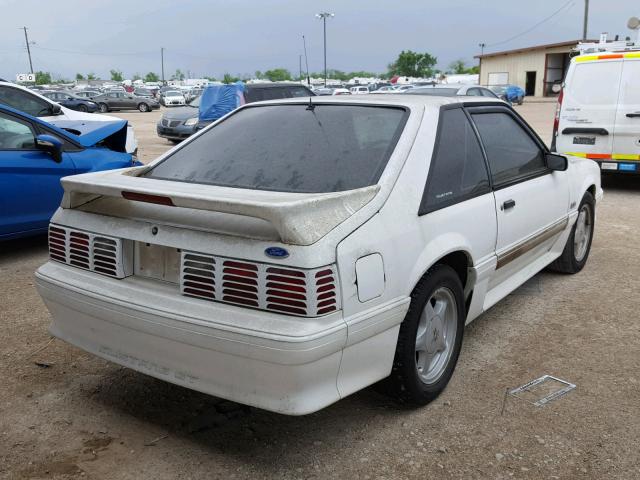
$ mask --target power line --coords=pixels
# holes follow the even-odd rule
[[[547,17],[537,23],[528,29],[520,33],[505,40],[491,44],[490,44],[485,47],[489,48],[507,43],[518,38],[523,36],[528,33],[532,31],[541,25],[550,20],[568,7],[572,7],[576,0],[570,0],[561,7],[553,13]]]

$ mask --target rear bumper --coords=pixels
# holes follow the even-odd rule
[[[89,352],[116,363],[167,381],[209,394],[285,414],[300,415],[319,410],[341,398],[337,383],[343,349],[347,342],[347,326],[339,313],[316,319],[302,319],[255,311],[180,296],[172,286],[130,277],[124,280],[117,280],[49,261],[36,272],[37,288],[52,315],[50,333]]]

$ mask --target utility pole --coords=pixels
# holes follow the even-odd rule
[[[324,47],[324,86],[327,87],[327,54],[326,31],[326,18],[332,18],[335,16],[333,13],[325,12],[321,12],[323,13],[316,14],[316,18],[323,20],[323,25]]]
[[[164,86],[165,82],[164,63],[164,49],[165,48],[161,47],[161,73],[162,83]]]
[[[589,3],[589,0],[585,0],[584,16],[583,25],[583,35],[582,37],[583,41],[587,41],[588,27]]]
[[[30,73],[33,74],[34,72],[33,68],[31,55],[30,50],[30,46],[28,38],[27,30],[27,26],[23,27],[25,37],[25,41],[29,60],[30,68]]]

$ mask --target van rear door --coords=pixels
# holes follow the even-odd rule
[[[613,139],[613,160],[618,161],[618,171],[636,172],[640,174],[640,53],[637,58],[629,58],[628,54],[625,58],[623,65],[618,105],[615,124],[615,133]]]
[[[622,59],[583,61],[577,56],[566,78],[556,146],[558,153],[575,154],[601,160],[610,158],[612,151],[618,93],[623,63]]]

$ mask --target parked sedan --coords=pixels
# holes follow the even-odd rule
[[[0,241],[20,237],[45,233],[51,217],[60,204],[63,192],[59,179],[74,174],[133,166],[132,155],[125,152],[127,121],[121,120],[108,122],[94,121],[66,121],[64,130],[14,109],[0,105]],[[68,132],[75,131],[77,136]]]
[[[80,91],[73,92],[75,96],[87,99],[92,99],[93,97],[101,94],[102,93],[96,90],[82,90]]]
[[[452,377],[463,340],[465,326],[545,267],[577,274],[587,262],[594,227],[596,202],[601,199],[600,170],[592,160],[554,155],[509,104],[490,98],[385,96],[338,99],[323,97],[283,100],[245,105],[147,166],[64,178],[65,200],[50,225],[50,260],[36,272],[37,287],[52,315],[51,334],[110,361],[189,388],[280,413],[301,415],[314,412],[386,377],[393,392],[409,404],[424,405],[438,396]],[[75,258],[73,241],[79,237],[85,246]],[[94,249],[109,245],[108,259]]]
[[[94,101],[79,97],[70,92],[62,91],[44,91],[40,93],[50,99],[70,109],[85,112],[93,113],[98,111],[98,105]]]
[[[510,103],[516,103],[519,105],[523,105],[525,93],[523,89],[515,85],[505,85],[503,86],[494,86],[488,87],[491,91],[495,93],[499,98]]]
[[[308,87],[295,83],[258,83],[245,85],[240,89],[244,91],[238,94],[236,85],[213,85],[206,88],[201,95],[184,107],[180,107],[165,111],[157,124],[157,135],[176,143],[184,139],[221,117],[235,108],[241,103],[250,103],[265,100],[316,96]],[[205,109],[216,110],[213,116],[201,115],[201,101],[207,90],[225,94],[215,95],[208,99]],[[239,102],[232,99],[237,95]],[[217,100],[210,103],[211,99]]]
[[[160,107],[157,101],[154,98],[140,97],[129,93],[117,91],[119,92],[108,92],[95,97],[93,99],[98,105],[101,112],[105,113],[114,110],[119,110],[136,109],[142,112],[147,112]]]
[[[163,106],[184,106],[186,103],[183,93],[177,90],[166,90],[168,91],[161,92],[159,100]]]
[[[155,96],[152,90],[144,88],[136,88],[133,93],[134,96],[139,97],[153,99],[155,99]]]
[[[496,94],[487,88],[474,85],[448,84],[437,84],[431,86],[415,87],[402,92],[406,94],[417,95],[448,96],[481,96],[495,99],[499,97]]]
[[[207,124],[199,126],[199,111],[201,95],[184,107],[179,107],[165,111],[157,124],[157,133],[159,137],[166,138],[176,143],[187,138],[197,131],[199,128],[203,128]]]

